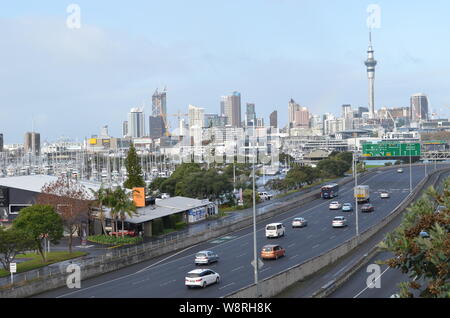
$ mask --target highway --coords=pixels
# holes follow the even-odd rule
[[[253,249],[252,226],[242,230],[231,233],[225,237],[197,245],[180,252],[144,262],[104,275],[82,281],[82,288],[77,290],[62,288],[39,295],[36,297],[74,297],[89,298],[93,297],[110,298],[144,297],[191,298],[197,297],[208,298],[222,297],[239,289],[253,283],[253,269],[250,263],[253,259]],[[318,199],[310,203],[257,224],[258,254],[264,244],[277,243],[286,249],[286,256],[275,261],[264,261],[264,265],[260,271],[259,278],[263,279],[301,263],[342,243],[355,235],[355,212],[329,211],[328,206],[330,201]],[[361,232],[379,221],[391,212],[409,194],[409,169],[406,168],[404,173],[398,173],[394,168],[359,178],[359,184],[368,184],[371,189],[371,202],[375,207],[375,213],[359,213],[359,227]],[[220,255],[220,261],[207,267],[221,274],[221,283],[202,289],[187,289],[184,285],[185,274],[196,267],[193,262],[195,253],[205,249],[214,251]],[[286,236],[279,239],[266,239],[264,229],[265,225],[273,222],[283,222],[286,227]],[[353,202],[353,182],[341,187],[338,200],[342,203]],[[331,227],[332,218],[339,215],[347,216],[349,226],[342,229],[335,229]],[[413,188],[425,177],[424,167],[414,166],[412,176]],[[291,218],[301,216],[308,220],[308,227],[300,229],[291,229]],[[391,191],[391,199],[380,199],[376,193],[381,189],[385,189]]]
[[[388,298],[395,294],[399,293],[398,283],[410,281],[409,275],[402,273],[400,269],[389,268],[387,265],[380,265],[379,288],[368,288],[366,282],[367,278],[374,272],[366,272],[369,265],[392,258],[394,254],[387,252],[379,252],[370,259],[365,266],[360,269],[354,274],[341,286],[330,295],[327,297],[332,298]],[[439,192],[442,188],[442,182],[449,177],[450,173],[441,174],[438,180],[436,188]],[[416,292],[415,297],[419,296]]]

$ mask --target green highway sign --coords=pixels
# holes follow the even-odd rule
[[[421,156],[421,147],[420,143],[400,143],[383,142],[375,144],[367,143],[363,144],[363,157],[396,157],[417,156]]]

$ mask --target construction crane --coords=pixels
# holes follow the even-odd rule
[[[180,122],[180,118],[183,117],[187,117],[190,115],[188,114],[182,114],[180,111],[176,114],[161,114],[160,116],[162,117],[165,129],[165,136],[169,136],[171,135],[169,129],[169,122],[167,119],[167,117],[176,117],[178,118],[178,122]]]

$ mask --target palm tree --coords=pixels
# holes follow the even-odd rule
[[[105,215],[104,211],[103,206],[110,206],[110,201],[112,200],[113,194],[110,188],[103,188],[103,186],[102,185],[98,191],[95,191],[91,189],[90,189],[96,199],[96,203],[98,204],[99,213],[99,217],[101,224],[103,233],[107,234],[106,233]]]
[[[117,232],[117,216],[119,216],[121,220],[122,224],[122,237],[123,235],[124,225],[124,221],[127,216],[131,217],[136,214],[136,207],[134,203],[130,198],[129,194],[122,187],[118,187],[113,191],[112,196],[111,215],[113,216],[116,223],[116,234]],[[115,235],[118,236],[118,234]]]

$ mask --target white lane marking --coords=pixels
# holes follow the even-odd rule
[[[240,267],[233,269],[232,272],[235,271],[239,270],[243,268],[244,268],[244,266],[240,266]]]
[[[135,274],[140,273],[146,270],[163,262],[175,256],[201,244],[201,243],[195,245],[182,250],[165,258],[142,269],[136,272],[137,273]]]
[[[135,282],[132,283],[132,285],[139,284],[145,282],[149,280],[149,278]]]
[[[219,288],[218,289],[220,290],[226,288],[235,284],[234,282],[231,283],[226,285]]]
[[[330,240],[334,239],[336,236],[335,237],[334,235],[330,237]]]
[[[172,283],[176,282],[176,280],[172,280],[165,283],[161,284],[160,283],[160,287],[168,285]]]
[[[295,246],[295,243],[288,245],[288,248],[291,247]]]
[[[299,256],[298,254],[295,255],[288,258],[291,259],[295,258]]]
[[[270,267],[268,267],[264,269],[259,272],[261,273],[270,269],[272,268]]]
[[[193,265],[189,264],[187,265],[185,265],[178,268],[179,269],[188,268],[186,267],[190,267]]]
[[[239,255],[235,258],[239,258],[248,254],[246,253]]]
[[[318,244],[314,246],[311,248],[314,249],[320,246],[320,244]]]
[[[387,267],[386,270],[385,270],[375,279],[375,283],[379,278],[381,278],[382,275],[390,269],[390,267]],[[356,298],[360,296],[363,292],[369,288],[369,286],[368,286],[365,288],[352,298]]]

